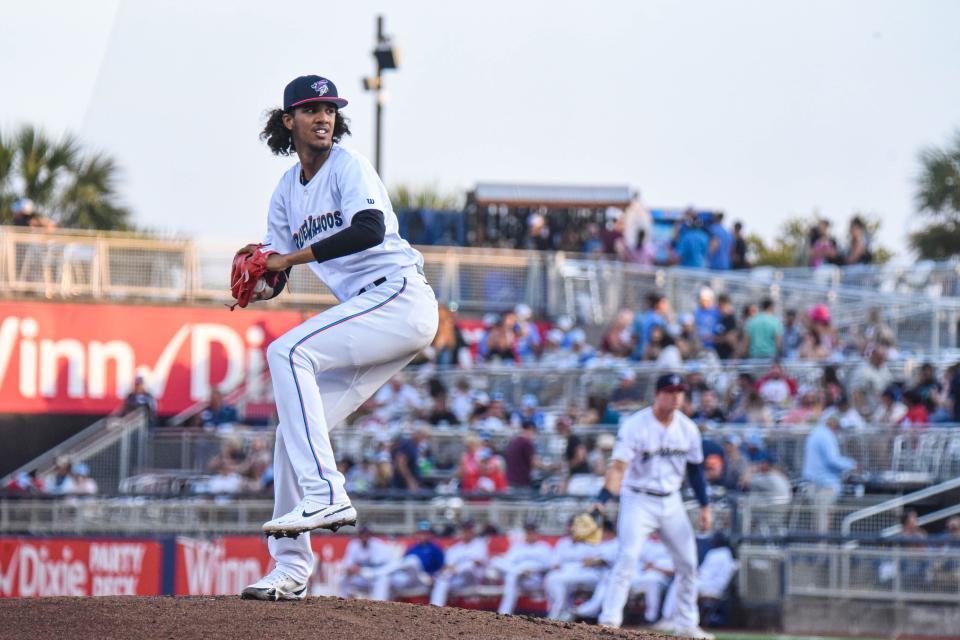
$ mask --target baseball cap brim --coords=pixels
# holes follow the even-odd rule
[[[680,384],[676,385],[668,385],[658,389],[657,392],[679,392],[684,391],[684,392],[689,390],[689,386],[685,384]]]
[[[313,97],[298,101],[290,105],[291,109],[307,103],[318,102],[325,102],[335,104],[339,109],[347,106],[348,102],[345,98],[320,96],[318,97]]]

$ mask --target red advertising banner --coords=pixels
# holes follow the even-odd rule
[[[159,542],[153,540],[115,539],[88,540],[81,539],[0,538],[0,597],[100,596],[115,595],[161,595],[162,548]]]
[[[174,595],[236,595],[264,575],[273,567],[265,537],[244,535],[205,539],[178,537],[176,545]],[[344,575],[343,559],[349,542],[354,536],[338,535],[312,535],[311,541],[316,563],[310,586],[310,595],[340,595],[340,583]],[[411,537],[384,537],[384,541],[392,547],[396,557],[402,557],[405,551],[415,540]],[[506,552],[510,544],[507,536],[495,536],[490,538],[488,547],[492,556]],[[438,538],[437,541],[444,549],[455,543],[456,538]],[[543,537],[551,544],[555,544],[556,537]]]
[[[207,308],[17,302],[0,302],[0,413],[75,413],[108,414],[120,406],[139,374],[143,376],[148,390],[156,397],[160,415],[173,415],[197,401],[206,400],[214,386],[231,388],[244,381],[257,384],[265,367],[265,348],[271,341],[303,320],[299,312],[241,309],[231,312],[223,306]]]

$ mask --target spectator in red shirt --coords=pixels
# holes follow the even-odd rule
[[[908,408],[905,416],[901,419],[899,423],[902,428],[909,428],[926,427],[929,423],[929,413],[923,402],[919,392],[916,389],[907,391],[903,394],[904,402]]]
[[[758,380],[756,384],[756,389],[764,400],[771,404],[783,406],[789,403],[797,394],[798,386],[796,381],[784,373],[782,366],[779,362],[775,362],[768,373]]]
[[[482,447],[475,451],[474,463],[465,469],[461,482],[461,490],[466,493],[500,493],[506,491],[508,485],[505,473],[503,460],[500,456],[496,455],[487,447]]]

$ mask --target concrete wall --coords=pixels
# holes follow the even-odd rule
[[[901,636],[943,638],[960,638],[960,602],[939,604],[900,603],[891,601],[876,601],[804,598],[794,598],[785,602],[783,608],[783,631],[792,634],[823,635],[863,635],[885,638],[893,638]]]

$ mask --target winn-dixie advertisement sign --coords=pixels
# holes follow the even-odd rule
[[[28,597],[112,595],[235,595],[267,573],[273,566],[264,537],[251,535],[208,538],[185,537],[146,539],[95,539],[0,537],[0,597]],[[315,535],[310,538],[317,564],[311,579],[310,591],[311,595],[338,595],[345,572],[343,561],[346,549],[353,536],[337,535]],[[383,537],[396,558],[400,558],[414,539],[406,537]],[[507,536],[494,536],[487,542],[491,556],[503,553],[510,547]],[[446,548],[457,541],[453,538],[437,538],[439,544]],[[554,537],[543,537],[550,545],[556,541]]]
[[[155,540],[139,540],[133,539],[109,540],[16,538],[0,538],[0,597],[102,596],[113,595],[161,595],[162,557],[161,543]]]
[[[226,536],[210,539],[179,537],[176,542],[174,595],[228,595],[240,593],[242,589],[262,577],[272,566],[265,538],[257,536]],[[310,539],[317,566],[311,578],[310,593],[314,595],[339,595],[341,582],[345,574],[342,561],[352,536],[334,535],[313,535]],[[409,537],[383,537],[383,541],[389,545],[395,557],[399,559],[414,540]],[[491,555],[505,552],[510,545],[506,536],[490,537],[488,544]],[[437,543],[446,548],[457,541],[453,538],[438,538]],[[552,545],[555,539],[551,537],[544,537]]]
[[[174,595],[228,595],[240,593],[242,589],[265,575],[272,565],[265,538],[256,536],[228,536],[213,539],[177,538]],[[317,563],[316,569],[311,579],[311,593],[315,595],[337,595],[342,574],[342,560],[351,536],[315,535],[310,538]],[[401,556],[411,540],[406,538],[391,538],[385,540],[394,547],[397,557]]]
[[[265,366],[265,347],[274,339],[302,321],[301,313],[285,311],[258,311],[251,308],[231,312],[223,306],[207,308],[7,302],[0,302],[0,405],[3,413],[79,413],[106,414],[117,408],[129,392],[137,375],[142,375],[149,391],[157,398],[160,414],[173,415],[197,401],[206,400],[213,386],[232,387],[246,380],[257,381]]]

